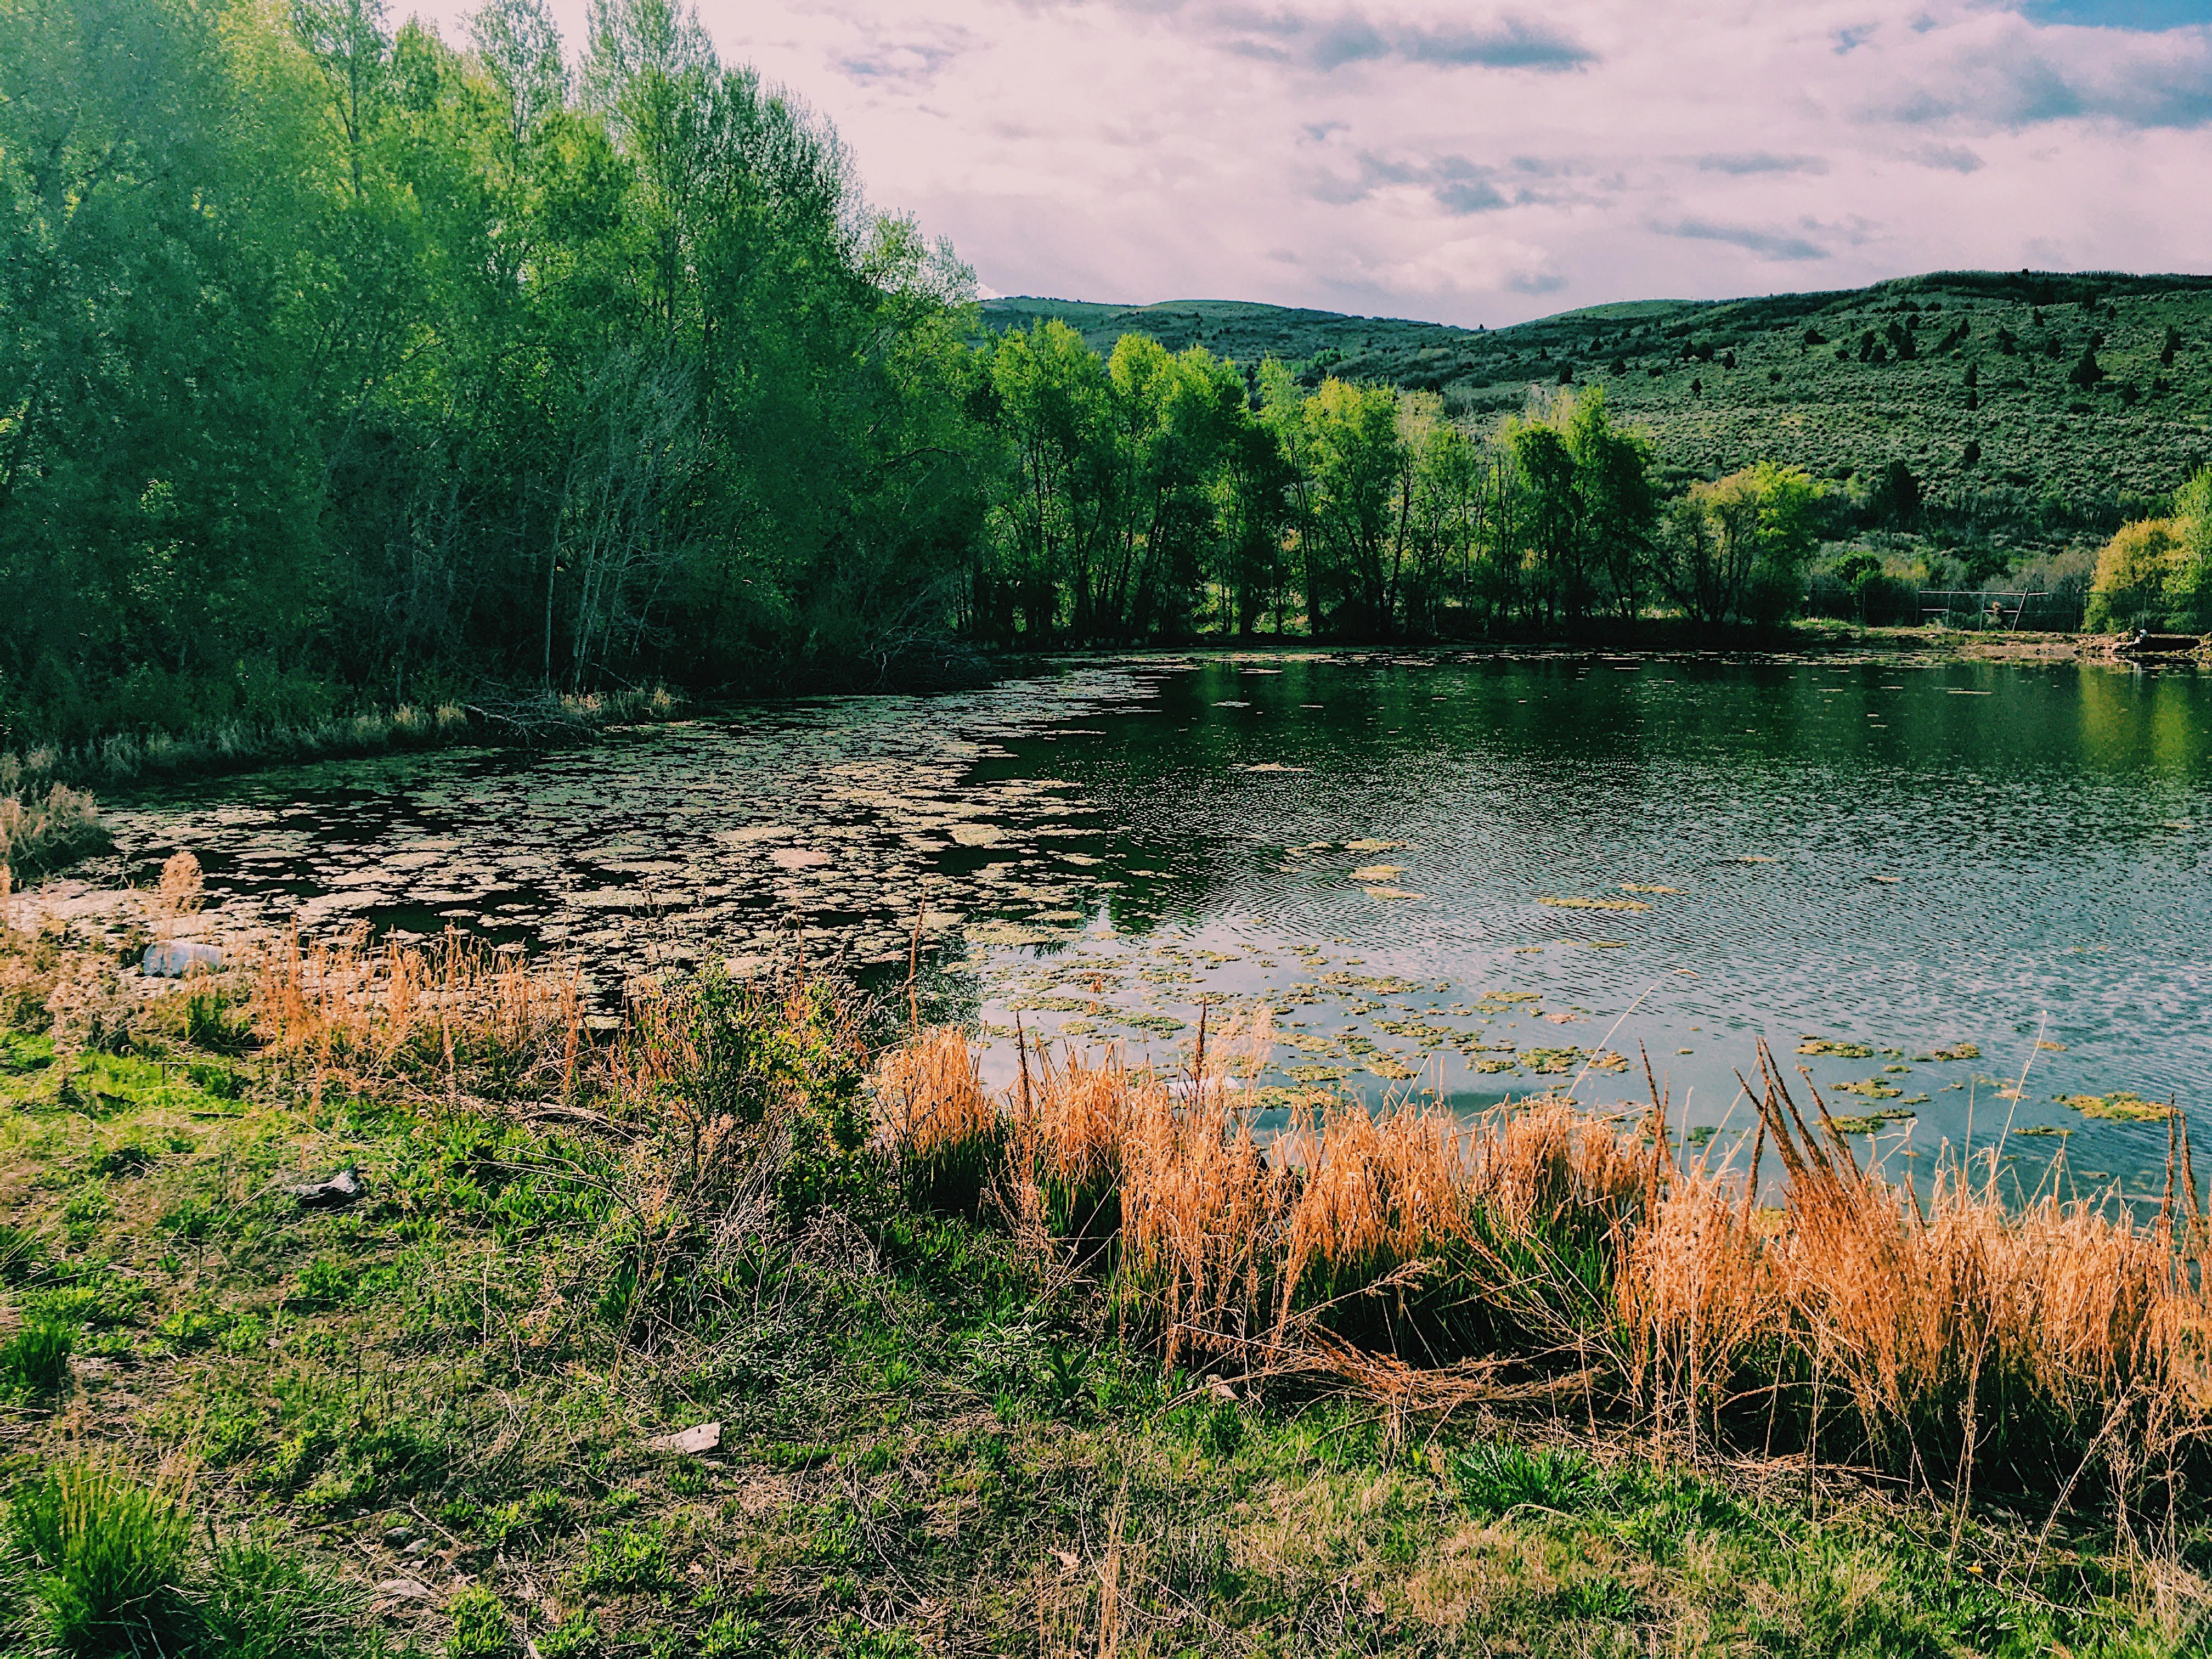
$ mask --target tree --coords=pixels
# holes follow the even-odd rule
[[[1822,491],[1805,471],[1762,462],[1717,481],[1698,484],[1668,507],[1659,548],[1659,574],[1668,592],[1692,617],[1712,623],[1734,619],[1773,621],[1790,611],[1802,599],[1803,571],[1816,543],[1814,514]]]

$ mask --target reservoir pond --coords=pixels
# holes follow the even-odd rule
[[[1674,1133],[1720,1160],[1755,1121],[1736,1084],[1764,1036],[1795,1085],[1802,1065],[1861,1153],[1918,1179],[1966,1147],[1995,1158],[2006,1191],[2162,1190],[2171,1100],[2190,1113],[2212,1101],[2212,680],[2087,665],[1631,656],[1263,654],[1091,659],[978,690],[932,697],[831,698],[718,711],[550,754],[457,750],[317,763],[143,794],[110,812],[126,854],[145,868],[180,847],[200,857],[218,925],[434,934],[450,927],[578,962],[611,1006],[628,975],[800,953],[896,985],[919,921],[931,1000],[980,1024],[994,1082],[1015,1074],[1013,1034],[1187,1066],[1201,1014],[1214,1034],[1269,1023],[1267,1056],[1245,1079],[1262,1133],[1318,1095],[1434,1096],[1469,1112],[1553,1088],[1595,1107],[1642,1109],[1644,1056],[1671,1100]]]

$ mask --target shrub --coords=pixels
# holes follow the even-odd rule
[[[2113,536],[2100,554],[2085,625],[2092,630],[2108,630],[2134,625],[2163,611],[2166,582],[2177,541],[2172,520],[2148,520],[2127,526]]]
[[[185,1510],[173,1495],[143,1486],[115,1462],[79,1459],[52,1466],[15,1499],[10,1513],[13,1532],[34,1569],[28,1601],[44,1635],[67,1653],[90,1656],[176,1650],[183,1605],[173,1588],[187,1540]]]

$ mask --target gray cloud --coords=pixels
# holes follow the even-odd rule
[[[1962,121],[2012,131],[2063,119],[2098,119],[2135,129],[2195,129],[2212,123],[2212,30],[2175,31],[2155,35],[2100,30],[2098,47],[2059,54],[2047,31],[2022,27],[1952,53],[1942,73],[1875,106],[1875,115],[1911,125]]]
[[[1326,72],[1358,63],[1401,63],[1446,68],[1467,67],[1560,72],[1596,64],[1598,55],[1558,27],[1507,13],[1484,25],[1404,26],[1386,20],[1379,24],[1360,11],[1347,11],[1324,20],[1287,11],[1262,12],[1238,7],[1217,10],[1210,20],[1228,34],[1227,47],[1241,55],[1281,61],[1299,60]]]
[[[1824,157],[1808,155],[1778,155],[1765,152],[1706,154],[1697,158],[1697,167],[1702,171],[1736,175],[1763,173],[1826,174],[1829,165]]]
[[[1541,295],[1558,291],[1568,286],[1568,280],[1564,275],[1545,272],[1527,272],[1514,275],[1509,278],[1506,285],[1510,291],[1529,295]]]
[[[1985,164],[1982,157],[1971,149],[1962,146],[1930,143],[1906,152],[1909,159],[1926,167],[1969,173],[1980,170]]]
[[[1670,224],[1655,224],[1651,228],[1659,234],[1687,240],[1717,242],[1741,248],[1765,259],[1786,262],[1818,260],[1829,258],[1829,251],[1801,236],[1751,227],[1729,225],[1701,219],[1687,219]]]
[[[1424,189],[1440,210],[1456,216],[1465,216],[1518,206],[1555,204],[1561,198],[1558,191],[1507,180],[1502,169],[1475,162],[1462,154],[1448,154],[1417,160],[1399,159],[1373,152],[1362,152],[1356,157],[1358,172],[1351,176],[1334,175],[1322,178],[1311,188],[1316,198],[1338,205],[1364,201],[1382,186],[1413,185]],[[1515,160],[1512,168],[1521,174],[1549,179],[1567,172],[1565,164],[1540,163],[1526,157]]]

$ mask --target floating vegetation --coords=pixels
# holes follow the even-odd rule
[[[962,823],[954,825],[951,831],[954,842],[960,846],[974,848],[997,847],[1006,841],[1006,831],[1000,826],[991,824]]]
[[[2044,1040],[2039,1040],[2036,1045],[2037,1050],[2044,1052],[2066,1052],[2067,1045]]]
[[[1688,1130],[1684,1138],[1686,1146],[1695,1148],[1703,1147],[1717,1135],[1718,1125],[1705,1124],[1696,1126]]]
[[[1615,1051],[1605,1050],[1593,1054],[1589,1062],[1591,1069],[1608,1073],[1622,1073],[1629,1069],[1630,1062],[1626,1057]]]
[[[1477,1060],[1474,1062],[1473,1070],[1483,1073],[1501,1073],[1516,1069],[1518,1062],[1516,1057],[1510,1054]]]
[[[1286,1074],[1297,1082],[1309,1084],[1340,1082],[1347,1075],[1345,1068],[1334,1066],[1302,1065],[1286,1068]]]
[[[1832,1040],[1814,1036],[1806,1036],[1801,1042],[1796,1052],[1802,1055],[1823,1055],[1841,1058],[1863,1059],[1873,1057],[1875,1051],[1871,1045]]]
[[[1462,1034],[1444,1027],[1431,1024],[1418,1020],[1381,1020],[1375,1022],[1377,1029],[1391,1035],[1417,1041],[1430,1046],[1455,1042]]]
[[[1755,855],[1747,854],[1735,857],[1726,861],[1744,864],[1771,864],[1778,861],[1774,857],[1765,855]]]
[[[1394,975],[1364,975],[1343,970],[1323,973],[1320,977],[1323,983],[1336,988],[1364,990],[1385,996],[1410,994],[1425,989],[1426,983]]]
[[[1532,1048],[1521,1056],[1521,1062],[1538,1073],[1563,1073],[1574,1070],[1583,1057],[1583,1052],[1576,1047]]]
[[[1981,1051],[1977,1044],[1971,1042],[1961,1042],[1937,1048],[1914,1058],[1922,1062],[1945,1062],[1973,1060],[1981,1058]]]
[[[1682,890],[1671,886],[1656,885],[1647,885],[1624,883],[1620,884],[1620,891],[1653,895],[1677,895]]]
[[[2013,1135],[2030,1137],[2065,1137],[2075,1132],[2073,1127],[2045,1125],[2014,1127],[2010,1132]]]
[[[1308,772],[1309,768],[1290,765],[1280,763],[1269,762],[1239,765],[1235,769],[1248,773],[1268,773],[1293,774]]]
[[[769,854],[769,860],[776,868],[790,872],[826,865],[830,862],[830,855],[826,852],[816,848],[788,848],[775,849]]]
[[[1377,1054],[1369,1058],[1366,1062],[1367,1069],[1376,1075],[1392,1081],[1405,1081],[1417,1075],[1416,1071],[1389,1054]]]
[[[1391,886],[1367,886],[1363,890],[1371,898],[1388,901],[1419,899],[1423,895]]]
[[[1880,1077],[1873,1077],[1854,1082],[1844,1082],[1834,1085],[1838,1091],[1850,1093],[1871,1099],[1890,1099],[1900,1097],[1903,1092]]]
[[[1350,878],[1356,882],[1387,883],[1404,872],[1404,866],[1389,864],[1377,864],[1354,868],[1350,873]]]
[[[1481,994],[1478,1000],[1482,1003],[1506,1004],[1519,1003],[1535,1003],[1540,1000],[1540,994],[1525,991],[1486,991]]]
[[[1651,909],[1650,904],[1637,900],[1544,895],[1538,897],[1537,902],[1549,907],[1570,909],[1624,912],[1643,912]]]
[[[1162,1036],[1171,1035],[1186,1029],[1186,1023],[1172,1017],[1157,1013],[1139,1013],[1120,1016],[1120,1023],[1131,1028]]]
[[[1346,850],[1358,853],[1379,853],[1399,850],[1410,845],[1401,842],[1364,838],[1347,842],[1342,844]]]
[[[2118,1091],[2105,1096],[2079,1094],[2058,1096],[2059,1102],[2080,1112],[2087,1119],[2117,1121],[2163,1121],[2172,1115],[2170,1105],[2146,1101],[2132,1092]]]
[[[1908,1073],[1911,1068],[1906,1065],[1893,1063],[1885,1066],[1882,1069],[1885,1073],[1892,1074]]]

